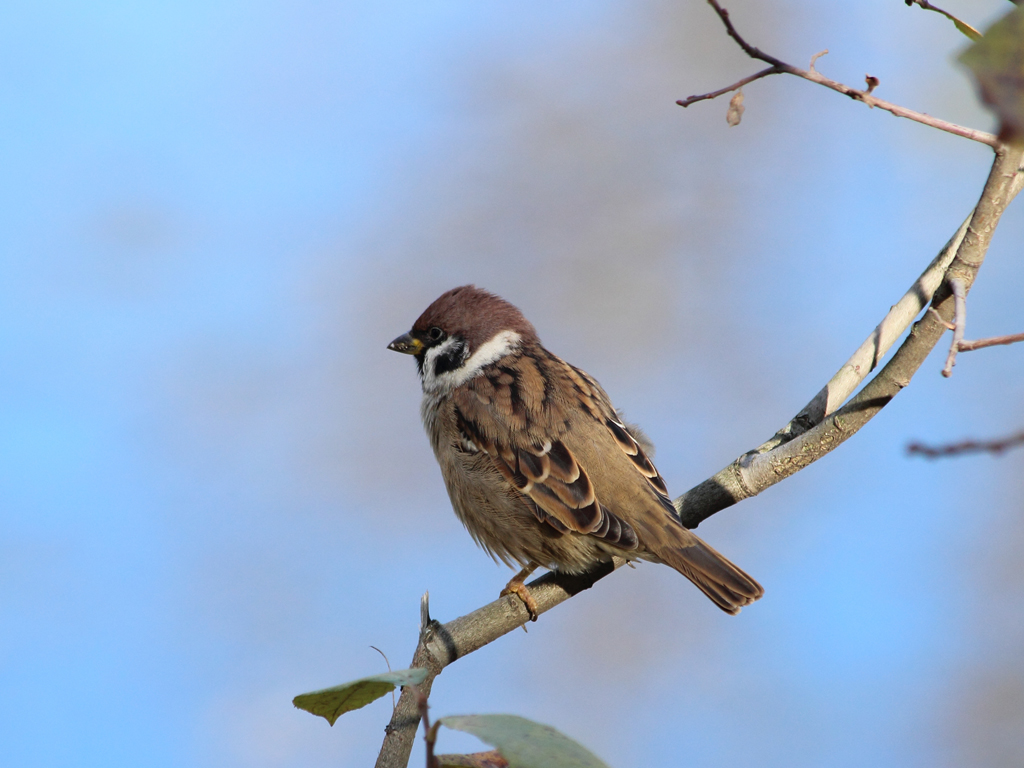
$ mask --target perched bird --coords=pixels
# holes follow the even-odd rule
[[[615,556],[667,564],[688,578],[724,611],[734,615],[764,594],[759,584],[682,525],[667,492],[666,485],[645,451],[646,438],[625,423],[602,388],[593,378],[545,349],[531,324],[516,307],[497,296],[471,285],[446,291],[423,312],[410,331],[392,341],[387,349],[415,356],[423,390],[421,415],[455,512],[480,547],[505,564],[522,568],[501,594],[517,593],[536,620],[536,605],[523,581],[538,566],[579,574]]]

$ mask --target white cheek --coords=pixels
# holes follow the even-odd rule
[[[436,358],[449,350],[457,342],[452,338],[426,352],[423,369],[423,392],[449,391],[476,376],[483,367],[495,362],[518,348],[521,338],[519,333],[509,330],[500,332],[478,348],[459,368],[437,375],[434,371]]]

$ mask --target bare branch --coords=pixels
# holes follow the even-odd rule
[[[385,653],[375,646],[371,645],[369,647],[378,652],[384,659],[389,672],[392,672],[389,661]],[[392,690],[391,694],[393,708],[393,712],[396,705],[394,690]]]
[[[813,55],[811,58],[808,69],[811,73],[815,71],[815,64],[818,59],[823,56],[829,53],[829,49],[823,49],[823,50]]]
[[[731,85],[713,92],[700,95],[693,95],[685,99],[676,101],[677,104],[685,108],[694,103],[704,100],[712,99],[738,89],[749,83],[767,76],[783,72],[775,67],[768,67]]]
[[[443,625],[429,617],[425,601],[421,602],[421,618],[426,618],[410,667],[428,669],[427,678],[416,689],[425,697],[429,697],[434,679],[448,665],[530,621],[529,611],[517,596],[509,595]],[[385,730],[386,735],[375,768],[404,768],[408,762],[417,728],[421,719],[417,693],[411,686],[403,689],[392,718]],[[542,614],[586,589],[625,563],[624,559],[616,558],[613,562],[604,564],[586,574],[576,575],[549,573],[531,582],[528,587],[537,605],[537,613]]]
[[[804,70],[793,66],[750,45],[736,30],[731,21],[728,11],[715,0],[707,0],[722,20],[730,37],[751,57],[769,64],[768,68],[730,87],[698,97],[677,101],[683,107],[695,102],[721,95],[752,81],[771,74],[781,73],[790,74],[822,85],[868,105],[887,111],[896,116],[912,120],[946,132],[986,144],[995,148],[1002,144],[996,135],[962,126],[876,98],[869,94],[873,87],[869,86],[867,91],[858,90],[823,76],[812,66],[821,53],[812,58],[810,70]]]
[[[437,759],[434,754],[434,746],[436,742],[436,736],[439,724],[430,725],[428,698],[415,684],[408,687],[415,698],[419,715],[424,727],[424,739],[426,743],[426,768],[438,768],[439,764]]]
[[[954,278],[949,281],[949,286],[954,298],[953,337],[944,367],[941,373],[945,377],[951,377],[959,346],[963,339],[966,321],[966,288],[961,278]]]
[[[458,766],[462,768],[508,768],[510,763],[496,750],[467,754],[455,754],[439,755],[437,759],[442,766]]]
[[[1022,341],[1024,341],[1024,333],[999,336],[976,340],[960,341],[958,347],[961,352],[971,351],[997,345],[1007,345]]]
[[[1005,438],[985,441],[966,440],[956,443],[932,447],[915,442],[907,446],[907,452],[912,455],[916,454],[929,458],[935,458],[960,455],[967,453],[973,453],[984,452],[999,455],[1011,448],[1024,445],[1024,431]]]
[[[952,331],[955,327],[953,323],[944,321],[932,307],[929,307],[928,310],[929,313],[934,315],[947,329]]]
[[[907,384],[942,336],[953,313],[953,298],[948,281],[959,278],[967,292],[985,256],[993,232],[1003,211],[1024,185],[1024,147],[1002,147],[996,150],[996,158],[978,204],[970,217],[913,286],[842,369],[795,418],[765,444],[745,454],[674,501],[684,525],[691,529],[713,514],[762,491],[821,458],[858,431]],[[833,411],[877,364],[887,348],[909,322],[930,298],[935,312],[926,312],[888,364],[846,405]]]
[[[933,5],[927,0],[904,0],[905,4],[910,7],[917,5],[923,9],[941,14],[951,21],[967,36],[973,40],[977,40],[982,37],[981,33],[975,28],[951,14]]]

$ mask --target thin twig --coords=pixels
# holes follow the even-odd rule
[[[378,647],[371,645],[369,647],[378,652],[384,659],[389,672],[391,671],[390,663],[386,655]],[[393,708],[393,712],[396,705],[394,690],[392,690],[391,693]]]
[[[955,327],[953,323],[947,322],[940,317],[934,308],[930,307],[928,309],[928,313],[933,314],[948,330],[952,331]]]
[[[813,69],[813,61],[811,70],[804,70],[793,66],[750,45],[737,31],[731,21],[728,11],[715,0],[707,0],[721,19],[730,37],[751,57],[767,63],[770,67],[745,80],[741,84],[772,74],[781,73],[790,74],[822,85],[868,105],[887,111],[896,116],[912,120],[937,129],[997,148],[1001,143],[997,136],[990,133],[962,126],[876,98],[872,95],[825,77]],[[677,101],[680,105],[684,106],[734,90],[739,84],[712,93]]]
[[[954,23],[959,29],[963,30],[968,37],[973,40],[981,39],[982,34],[972,26],[946,11],[935,6],[926,0],[904,0],[905,4],[909,7],[916,5],[927,11],[932,11],[941,14]]]
[[[1024,333],[992,337],[976,340],[959,341],[958,349],[962,352],[971,351],[997,345],[1007,345],[1019,342],[1024,340]]]
[[[426,743],[426,768],[438,768],[439,764],[434,754],[434,748],[439,722],[432,726],[429,719],[429,712],[428,697],[415,685],[407,686],[413,693],[415,697],[419,715],[423,723],[424,729],[424,739]]]
[[[954,298],[953,337],[944,367],[941,372],[944,377],[950,377],[956,361],[956,356],[964,335],[966,320],[966,288],[962,279],[954,278],[949,281],[949,286]]]
[[[731,85],[713,92],[700,95],[693,95],[685,99],[675,101],[679,106],[686,107],[694,103],[704,100],[712,99],[738,89],[749,83],[767,76],[781,73],[782,71],[773,66],[747,77],[742,79]]]
[[[1018,433],[1005,438],[985,441],[966,440],[956,443],[937,446],[928,446],[915,442],[907,446],[907,452],[912,455],[916,454],[929,458],[935,458],[959,455],[967,453],[985,452],[999,455],[1011,448],[1024,445],[1024,430]]]

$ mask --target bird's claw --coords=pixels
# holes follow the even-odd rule
[[[530,615],[530,620],[536,622],[539,615],[539,610],[536,602],[527,586],[523,582],[512,579],[501,592],[499,596],[504,596],[512,594],[516,595],[523,603]]]

